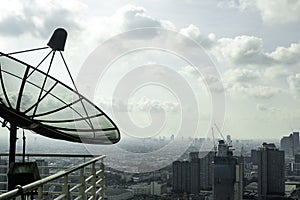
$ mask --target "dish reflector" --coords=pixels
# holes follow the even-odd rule
[[[118,128],[114,123],[102,110],[76,91],[48,74],[28,64],[6,54],[0,52],[0,115],[4,120],[12,123],[19,127],[31,130],[41,135],[51,138],[65,140],[73,142],[96,144],[110,144],[117,143],[120,139],[120,134]],[[59,46],[57,50],[63,48],[63,46]]]

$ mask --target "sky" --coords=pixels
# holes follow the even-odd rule
[[[0,36],[1,52],[8,52],[45,46],[55,28],[64,27],[69,33],[64,55],[82,93],[87,96],[115,120],[124,136],[133,137],[145,137],[177,135],[181,127],[190,127],[184,130],[186,136],[211,137],[211,126],[217,123],[224,135],[230,134],[232,138],[245,139],[279,138],[292,132],[300,130],[300,2],[296,0],[191,0],[174,1],[169,0],[101,1],[50,0],[40,1],[35,0],[25,1],[10,0],[0,5]],[[105,68],[93,69],[92,74],[98,71],[106,71],[96,79],[93,92],[83,86],[82,75],[87,64],[96,55],[99,62],[123,48],[129,47],[131,39],[115,43],[120,35],[131,36],[134,42],[140,40],[139,47],[153,43],[153,49],[138,49],[118,55]],[[192,55],[195,50],[173,39],[172,33],[176,33],[199,45],[203,53],[203,66],[194,66],[177,53],[176,48],[183,49]],[[164,30],[169,37],[165,41],[157,39],[161,36],[136,35],[138,29],[146,29],[152,27]],[[70,81],[65,78],[65,71],[59,67],[52,70],[51,74],[61,80]],[[41,59],[32,54],[17,55],[33,65]],[[157,49],[154,43],[166,43],[168,40],[170,49]],[[116,44],[103,51],[95,49],[105,45]],[[214,74],[205,73],[205,67],[214,70]],[[222,87],[213,87],[216,82],[221,83]],[[154,122],[161,126],[151,129]],[[217,120],[213,117],[216,113],[221,119]],[[143,78],[150,81],[144,84]],[[187,83],[187,88],[180,85]],[[155,79],[157,74],[162,76]],[[127,97],[122,99],[123,93]],[[166,81],[159,83],[154,81]],[[118,96],[118,90],[122,95]],[[127,89],[131,90],[121,93]],[[194,131],[193,126],[197,126]],[[186,113],[190,114],[187,118]]]

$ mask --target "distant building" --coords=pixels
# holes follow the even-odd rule
[[[212,190],[213,169],[213,164],[215,153],[216,152],[201,152],[199,153],[203,155],[200,155],[200,189],[203,190]]]
[[[1,166],[0,170],[0,174],[7,174],[7,164],[8,166],[7,160],[1,159],[1,156],[0,159],[0,166]],[[7,190],[7,176],[0,176],[0,190]]]
[[[133,191],[129,189],[110,188],[107,188],[105,191],[105,199],[108,200],[125,200],[132,199],[134,196]]]
[[[294,159],[295,163],[300,163],[300,154],[296,154]]]
[[[212,190],[213,166],[213,160],[215,153],[213,152],[191,152],[189,155],[190,158],[189,161],[177,161],[173,162],[173,192],[182,194],[184,193],[198,195],[200,192],[200,190]],[[199,154],[202,156],[199,159]]]
[[[288,175],[291,175],[300,176],[300,163],[290,163],[291,167],[290,165],[291,170],[290,168],[291,174]]]
[[[149,185],[145,183],[140,183],[142,184],[138,184],[130,186],[130,189],[132,189],[135,196],[136,195],[149,195],[150,193],[150,189]]]
[[[174,134],[172,134],[170,138],[170,140],[172,140],[173,141],[175,137],[174,138]]]
[[[252,149],[251,152],[251,160],[253,165],[257,165],[258,163],[258,151],[256,149]]]
[[[293,132],[293,141],[294,151],[294,155],[298,153],[300,149],[299,138],[299,132]]]
[[[265,200],[283,197],[285,194],[285,168],[284,155],[284,151],[280,151],[272,142],[271,144],[263,143],[262,147],[258,148],[258,196],[260,200]]]
[[[293,175],[295,175],[299,176],[300,174],[300,154],[296,154],[298,155],[295,155],[294,161],[295,162],[291,163],[291,170]]]
[[[167,192],[167,185],[165,182],[164,184],[160,183],[153,181],[155,182],[151,182],[150,185],[150,193],[151,195],[155,195],[160,196],[162,194]]]
[[[280,148],[285,151],[286,156],[292,156],[296,155],[299,151],[300,150],[299,137],[299,132],[294,132],[289,135],[290,136],[285,136],[281,139],[280,144]]]
[[[200,163],[199,152],[191,152],[190,155],[190,159],[191,177],[191,193],[194,194],[198,195],[200,191]]]
[[[158,196],[162,194],[167,192],[167,184],[165,183],[159,183],[155,181],[154,181],[149,184],[145,183],[144,183],[133,185],[130,186],[130,188],[133,192],[134,195],[156,195]]]
[[[219,141],[217,156],[214,159],[214,170],[213,187],[213,191],[214,199],[221,200],[243,200],[243,162],[241,158],[233,157],[232,151],[230,151],[229,146],[222,140]]]
[[[190,170],[191,172],[190,166],[190,162],[186,161],[174,161],[173,164],[172,169],[173,167],[173,192],[178,193],[185,193],[185,192],[189,194],[191,191],[191,181]]]
[[[37,159],[36,162],[39,168],[39,172],[42,177],[46,177],[49,176],[50,172],[49,173],[48,161],[47,161],[43,159]]]

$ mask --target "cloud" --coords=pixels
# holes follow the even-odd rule
[[[87,20],[85,20],[84,27],[87,27],[84,32],[86,36],[85,41],[87,38],[90,42],[88,43],[101,43],[114,36],[121,33],[135,29],[148,28],[153,27],[166,29],[175,31],[176,29],[175,25],[171,21],[161,19],[157,19],[147,14],[147,10],[143,7],[130,4],[118,8],[111,16],[103,17],[105,16],[97,17],[91,17]],[[131,35],[137,37],[141,37],[138,35]],[[145,37],[145,35],[142,36]]]
[[[269,54],[277,63],[278,64],[291,66],[300,64],[300,56],[299,58],[300,52],[300,43],[293,43],[288,47],[277,47],[275,51],[274,51]]]
[[[206,48],[210,48],[215,44],[216,40],[216,36],[212,33],[211,33],[207,36],[203,35],[200,31],[200,29],[196,26],[192,24],[185,28],[181,29],[180,32],[182,34],[193,39],[204,47]]]
[[[259,85],[260,83],[265,81],[264,75],[265,75],[263,71],[262,70],[254,69],[240,68],[237,68],[233,69],[229,69],[223,73],[223,82],[227,92],[232,95],[235,96],[239,96],[252,97],[266,99],[272,97],[281,91],[277,88],[275,88],[267,86]]]
[[[300,73],[297,73],[297,74],[290,76],[287,78],[287,81],[289,85],[289,88],[293,96],[298,99],[300,98]]]
[[[208,74],[204,74],[203,77],[199,77],[198,80],[199,84],[201,88],[205,88],[209,89],[210,92],[215,93],[223,93],[224,91],[224,86],[222,81],[220,77],[216,76],[217,75],[210,74],[206,73]]]
[[[235,96],[242,97],[250,97],[260,99],[269,99],[282,92],[282,90],[278,88],[270,86],[258,85],[245,84],[241,83],[236,83],[238,84],[235,84],[231,87],[226,89],[229,93]]]
[[[261,79],[261,73],[258,71],[250,69],[244,69],[239,68],[235,69],[231,69],[227,70],[224,74],[224,79],[227,84],[232,84],[238,82],[250,82],[258,80],[260,77]]]
[[[114,21],[118,21],[120,22],[116,22],[120,24],[123,30],[130,30],[139,28],[152,27],[159,27],[174,30],[175,26],[169,21],[156,19],[146,14],[146,9],[143,7],[128,4],[118,9],[114,15],[113,14],[112,18]]]
[[[290,71],[285,67],[281,66],[276,66],[274,67],[269,67],[265,69],[264,76],[269,79],[285,78],[292,72],[288,72]]]
[[[152,27],[159,27],[173,30],[177,30],[175,26],[172,22],[154,17],[148,14],[144,7],[133,5],[126,5],[118,9],[110,16],[92,17],[87,14],[86,5],[78,1],[74,0],[70,2],[65,0],[52,2],[32,0],[30,3],[18,3],[14,6],[16,10],[4,10],[0,15],[0,33],[4,36],[19,36],[30,33],[37,38],[42,37],[48,37],[56,26],[64,26],[73,34],[79,33],[72,47],[72,51],[73,55],[78,55],[73,59],[83,60],[78,58],[79,54],[82,58],[89,52],[81,52],[81,49],[92,49],[101,42],[119,33],[137,28]],[[271,84],[270,80],[276,78],[285,78],[297,71],[300,64],[300,43],[296,43],[292,44],[288,47],[278,47],[274,51],[269,53],[264,51],[264,46],[263,39],[258,37],[243,35],[232,38],[223,38],[217,39],[214,34],[204,35],[197,26],[192,24],[179,30],[180,33],[193,39],[205,47],[223,64],[229,68],[222,76],[227,91],[238,94],[260,98],[268,98],[278,93],[279,89],[263,85]],[[186,66],[177,71],[181,74],[193,77],[197,81],[201,75],[194,67]],[[205,75],[205,82],[216,91],[220,89],[218,86],[220,82],[217,77]],[[232,7],[238,7],[244,9],[253,4],[246,0],[240,0],[238,1],[229,1]],[[263,77],[264,84],[256,86],[252,84],[255,82],[261,82]],[[288,83],[291,89],[292,82],[295,81],[291,79]],[[269,92],[265,91],[270,88]],[[88,18],[92,20],[85,20]]]
[[[247,9],[252,6],[255,5],[255,1],[253,0],[224,0],[226,1],[222,1],[218,3],[218,7],[223,8],[225,8],[238,9],[242,11]]]
[[[10,10],[1,15],[0,22],[0,34],[4,36],[18,36],[24,34],[31,34],[39,37],[48,38],[50,33],[57,27],[63,27],[71,31],[78,31],[81,29],[80,20],[81,22],[79,13],[85,8],[84,4],[74,0],[72,0],[72,3],[65,1],[66,0],[52,2],[48,1],[42,1],[32,0],[29,2],[15,2],[14,6],[17,10]]]
[[[167,112],[178,112],[180,109],[180,105],[177,103],[172,102],[168,101],[160,101],[153,99],[145,98],[145,97],[137,100],[134,100],[130,103],[131,107],[130,105],[132,111],[147,112],[151,110],[153,111],[160,112],[164,111]]]
[[[263,39],[252,36],[248,36],[244,35],[242,36],[238,36],[234,38],[222,38],[218,40],[218,44],[214,50],[219,59],[226,61],[230,66],[251,65],[268,65],[272,63],[272,59],[267,55],[263,51]]]
[[[269,106],[267,106],[263,104],[257,104],[256,107],[257,110],[263,112],[277,112],[282,111],[280,109],[275,107]]]
[[[242,35],[231,38],[220,38],[213,46],[211,50],[212,53],[217,59],[220,63],[224,63],[226,67],[234,68],[235,67],[239,67],[244,68],[249,66],[262,68],[262,67],[266,68],[273,67],[272,71],[274,72],[280,68],[282,68],[284,73],[281,73],[282,75],[289,71],[297,70],[300,64],[300,42],[294,43],[287,47],[277,47],[273,52],[267,52],[264,50],[263,39],[253,36]],[[281,76],[278,72],[276,76]],[[285,67],[289,67],[285,69]]]
[[[296,0],[256,0],[256,5],[260,12],[261,12],[262,18],[265,22],[272,23],[285,23],[292,22],[296,21],[300,19],[300,1]]]
[[[99,103],[100,107],[108,110],[113,109],[115,113],[116,112],[148,112],[150,111],[159,113],[164,112],[172,113],[181,111],[180,110],[180,106],[178,103],[169,101],[160,101],[155,99],[151,99],[144,97],[140,97],[142,98],[132,98],[128,101],[126,101],[119,99],[112,99],[114,100],[108,99],[103,99],[99,100]]]
[[[183,66],[185,67],[181,67],[178,71],[179,74],[188,76],[192,77],[197,78],[200,76],[200,73],[195,67],[191,66]]]
[[[230,9],[236,9],[240,11],[246,11],[251,8],[255,8],[260,14],[262,18],[262,20],[266,23],[288,23],[298,21],[300,18],[300,2],[296,0],[241,0],[225,0],[218,3],[218,7],[225,9],[229,8]]]

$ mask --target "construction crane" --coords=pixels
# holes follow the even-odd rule
[[[213,140],[214,150],[216,154],[217,151],[217,147],[214,135],[213,127],[211,127],[212,134]]]
[[[217,130],[224,141],[225,141],[225,139],[219,128],[216,123],[214,124]]]
[[[217,130],[225,143],[225,140],[227,145],[229,145],[227,146],[231,148],[231,150],[234,150],[234,148],[232,148],[232,142],[231,141],[229,142],[226,141],[222,133],[216,123],[214,124]]]

